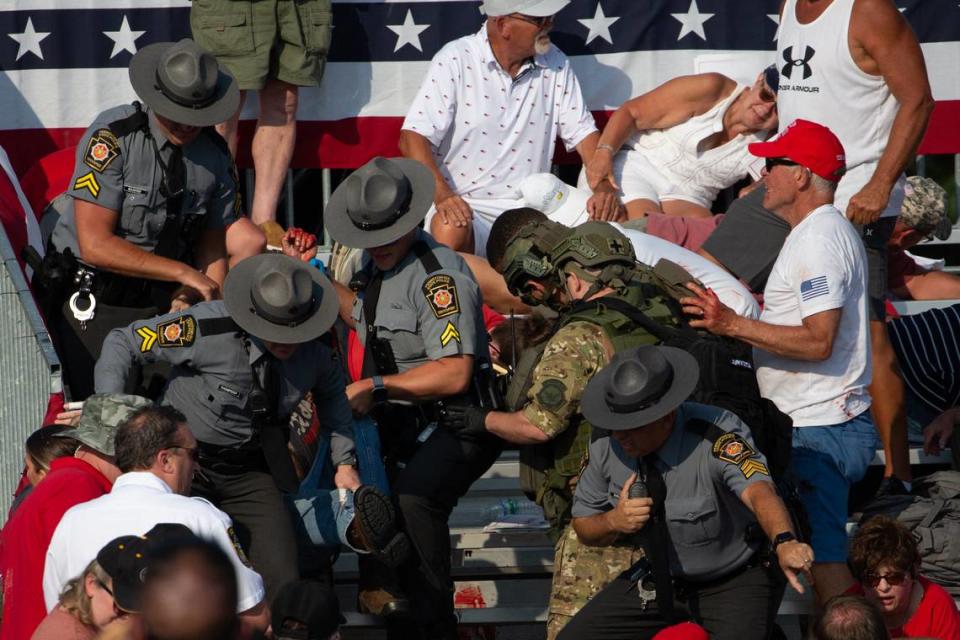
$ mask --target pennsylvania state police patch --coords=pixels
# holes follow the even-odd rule
[[[439,319],[456,314],[460,312],[458,296],[455,281],[451,275],[439,274],[431,277],[424,282],[422,289],[424,295],[435,317]]]
[[[158,339],[159,347],[185,347],[193,344],[196,337],[196,321],[191,315],[185,315],[178,318],[158,325],[156,332]]]
[[[725,433],[715,441],[712,448],[712,452],[715,457],[727,463],[738,465],[743,461],[752,456],[757,452],[743,438],[736,434],[732,433]]]
[[[115,135],[108,129],[99,129],[91,136],[84,154],[84,163],[96,171],[101,172],[109,166],[120,154],[120,149],[118,141]]]

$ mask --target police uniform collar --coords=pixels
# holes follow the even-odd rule
[[[126,487],[147,487],[161,491],[165,493],[174,493],[169,485],[160,478],[148,471],[133,471],[122,474],[114,481],[113,490]]]
[[[668,467],[675,467],[679,465],[685,456],[685,449],[684,444],[686,431],[682,426],[685,422],[683,404],[678,409],[671,434],[656,453],[657,457]]]
[[[260,340],[253,336],[249,336],[250,346],[248,350],[249,364],[253,365],[263,357],[268,354],[268,352]]]

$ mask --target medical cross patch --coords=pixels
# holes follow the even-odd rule
[[[456,314],[460,312],[458,296],[455,281],[451,275],[439,274],[431,277],[423,283],[422,291],[435,317],[439,319]]]
[[[159,347],[185,347],[193,344],[196,336],[196,321],[191,315],[185,315],[178,318],[158,325],[156,332],[158,339]]]
[[[713,455],[717,458],[725,462],[737,465],[754,455],[757,452],[752,448],[748,442],[738,435],[733,433],[725,433],[714,442],[712,449]]]
[[[120,155],[119,146],[116,136],[109,129],[98,129],[91,137],[84,155],[84,163],[93,169],[98,172],[102,172],[114,159]]]

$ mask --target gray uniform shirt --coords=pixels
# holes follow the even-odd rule
[[[53,231],[52,243],[60,252],[68,248],[79,257],[74,212],[74,199],[84,200],[117,212],[119,216],[115,230],[116,235],[147,251],[153,252],[167,217],[167,199],[160,191],[165,174],[157,159],[157,151],[164,164],[168,162],[174,145],[165,137],[148,108],[143,107],[149,118],[149,129],[153,142],[142,130],[117,138],[107,126],[136,112],[132,105],[123,105],[102,112],[86,131],[77,147],[75,167],[68,190],[52,205],[62,214]],[[182,215],[205,216],[204,227],[210,229],[224,228],[236,220],[238,205],[235,174],[229,151],[212,137],[216,132],[203,132],[182,150],[186,174],[186,184],[181,206]]]
[[[248,352],[239,334],[230,332],[203,335],[200,320],[229,317],[223,301],[198,303],[183,312],[163,315],[112,330],[107,336],[95,370],[96,393],[121,393],[132,365],[161,361],[171,363],[174,367],[162,399],[163,403],[173,406],[185,414],[192,432],[199,441],[219,446],[238,446],[251,440],[254,435],[251,414],[247,405],[250,393],[254,389],[253,366],[260,358],[271,356],[257,339],[251,337]],[[354,455],[353,422],[341,368],[331,349],[316,340],[301,345],[288,360],[280,361],[282,373],[278,415],[289,415],[307,392],[313,389],[320,425],[331,432],[331,457],[334,464],[341,464]]]
[[[429,274],[413,250],[393,268],[385,273],[377,308],[375,323],[378,337],[390,342],[399,371],[403,372],[433,360],[463,354],[484,358],[488,357],[487,335],[482,314],[482,299],[479,287],[464,260],[449,248],[436,242],[431,236],[420,230],[417,238],[430,246],[441,267],[440,271]],[[352,313],[359,339],[365,344],[367,335],[362,296],[358,296],[354,303]],[[371,259],[365,252],[363,258],[363,268],[367,269]]]
[[[674,576],[698,580],[709,580],[723,576],[742,566],[755,552],[757,544],[749,545],[745,539],[746,529],[757,520],[739,497],[750,484],[771,481],[765,459],[754,445],[748,429],[734,414],[715,407],[688,402],[679,407],[673,432],[657,453],[656,463],[662,474],[667,490],[665,513],[672,546],[669,550],[671,571]],[[591,443],[588,464],[577,483],[572,510],[573,518],[590,516],[612,510],[617,503],[624,484],[638,468],[638,460],[629,456],[611,437],[603,437]],[[726,434],[713,443],[684,427],[692,417],[716,424]]]

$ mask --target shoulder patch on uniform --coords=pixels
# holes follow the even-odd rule
[[[94,198],[97,198],[101,188],[93,172],[89,172],[80,177],[74,182],[73,189],[78,190],[87,189]]]
[[[441,346],[444,347],[452,340],[456,340],[459,344],[461,341],[461,337],[457,329],[452,322],[448,321],[446,326],[440,337]]]
[[[712,448],[712,452],[715,457],[730,464],[738,465],[745,460],[753,456],[756,452],[747,441],[740,436],[734,433],[725,433],[714,442]]]
[[[238,557],[245,566],[249,568],[253,568],[240,543],[239,539],[233,527],[231,526],[227,528],[227,533],[236,552]]]
[[[739,467],[744,476],[749,479],[753,474],[758,473],[768,476],[770,475],[769,471],[766,465],[757,460],[747,459],[742,462]]]
[[[443,318],[460,312],[458,296],[455,282],[452,276],[444,274],[438,274],[427,279],[422,286],[423,293],[430,306],[432,311],[436,318]]]
[[[98,130],[91,136],[84,154],[83,163],[100,173],[109,166],[120,154],[120,149],[118,141],[115,135],[108,129],[103,128]]]
[[[141,341],[139,349],[141,353],[147,353],[152,349],[158,338],[158,334],[149,328],[147,327],[141,327],[135,330],[136,335],[141,338]]]
[[[564,403],[567,391],[567,387],[561,380],[553,379],[548,379],[543,384],[540,390],[537,394],[536,398],[541,407],[552,411],[561,407]]]
[[[159,341],[159,347],[186,347],[191,345],[195,342],[197,322],[192,315],[185,315],[167,322],[158,324],[156,331]]]

